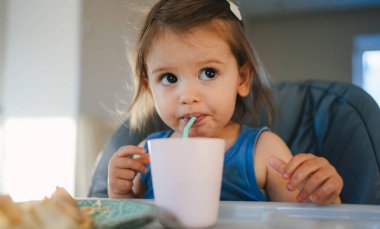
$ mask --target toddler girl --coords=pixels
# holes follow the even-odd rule
[[[225,140],[226,147],[221,196],[221,200],[276,201],[290,201],[324,203],[340,203],[339,195],[343,185],[342,179],[334,168],[326,159],[309,154],[298,154],[294,157],[284,142],[266,127],[254,129],[240,124],[240,120],[249,110],[254,116],[260,106],[264,108],[270,119],[271,103],[271,95],[270,84],[257,60],[246,35],[242,19],[237,7],[232,2],[224,0],[162,0],[154,5],[147,17],[139,39],[135,69],[136,77],[136,92],[130,111],[130,126],[136,129],[143,128],[146,119],[155,111],[172,130],[151,134],[138,146],[123,146],[114,154],[109,163],[108,194],[110,198],[134,198],[139,197],[154,198],[146,144],[146,140],[156,138],[180,138],[185,126],[191,117],[196,116],[196,120],[189,132],[189,137],[206,137],[221,138]],[[253,90],[253,104],[247,104],[244,99]]]

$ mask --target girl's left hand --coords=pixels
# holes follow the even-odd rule
[[[339,196],[343,186],[343,180],[336,170],[325,158],[316,156],[312,154],[297,154],[287,163],[277,157],[270,157],[268,161],[270,166],[280,173],[284,179],[290,180],[287,184],[287,189],[292,192],[298,188],[300,192],[297,196],[297,202],[305,202],[309,200],[315,203],[321,204],[336,203],[341,203]]]

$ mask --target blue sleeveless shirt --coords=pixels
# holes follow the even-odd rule
[[[225,154],[223,171],[221,195],[220,200],[243,201],[267,201],[268,199],[259,188],[254,171],[254,161],[253,154],[257,139],[262,132],[269,129],[265,127],[260,129],[251,128],[244,125],[243,124],[241,133],[233,145],[229,148]],[[141,174],[141,178],[147,189],[144,198],[149,199],[155,198],[153,189],[150,165],[147,165],[147,173]],[[147,140],[158,138],[168,138],[174,131],[163,131],[161,132],[153,133],[147,137]],[[148,151],[147,143],[143,147]]]

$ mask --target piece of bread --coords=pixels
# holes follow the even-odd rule
[[[58,187],[50,198],[46,198],[41,201],[32,201],[15,203],[9,195],[0,195],[0,229],[48,229],[52,228],[59,229],[86,229],[93,228],[95,224],[93,220],[87,212],[80,209],[75,199],[63,188]]]

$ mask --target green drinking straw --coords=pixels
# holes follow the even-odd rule
[[[188,134],[191,127],[195,121],[197,117],[195,116],[191,117],[191,118],[185,127],[183,133],[183,138],[188,138]]]

